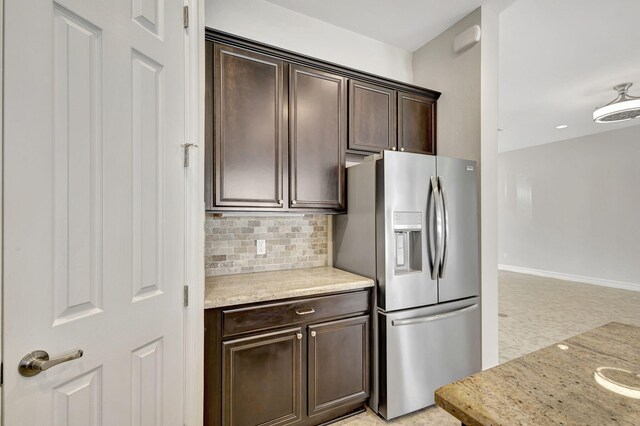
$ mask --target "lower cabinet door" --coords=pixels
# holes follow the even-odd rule
[[[222,424],[238,426],[273,425],[287,425],[301,420],[301,371],[302,355],[301,348],[302,336],[300,327],[223,342],[222,369],[223,369]]]
[[[314,325],[308,327],[308,416],[312,416],[342,406],[366,400],[369,395],[369,315]]]

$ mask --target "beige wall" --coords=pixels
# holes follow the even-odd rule
[[[205,25],[217,29],[286,49],[367,72],[406,82],[412,83],[412,57],[411,52],[287,9],[262,0],[205,0]]]
[[[496,193],[497,123],[498,11],[489,6],[477,9],[414,53],[413,64],[414,83],[443,92],[438,102],[437,138],[439,155],[475,160],[479,163],[480,177],[479,182],[480,198],[479,213],[481,241],[481,277],[483,352],[483,368],[490,368],[498,363],[497,268],[497,197]],[[456,36],[473,25],[480,25],[482,29],[482,42],[457,55],[453,50],[453,41]]]
[[[480,123],[481,67],[481,43],[477,44],[469,50],[460,54],[455,54],[453,50],[453,40],[461,32],[474,25],[481,25],[481,9],[476,10],[451,27],[429,43],[414,52],[413,64],[414,84],[443,92],[438,102],[437,132],[439,155],[480,161],[481,129]]]
[[[640,290],[640,168],[638,164],[640,157],[640,126],[627,128],[499,154],[499,262],[508,267],[524,268],[535,273],[623,288]]]

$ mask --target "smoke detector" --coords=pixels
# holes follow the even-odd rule
[[[632,85],[632,83],[623,83],[613,87],[618,93],[618,97],[608,104],[604,106],[597,108],[593,114],[594,121],[598,123],[610,123],[624,121],[636,118],[640,118],[640,97],[634,97],[627,94],[628,90]]]

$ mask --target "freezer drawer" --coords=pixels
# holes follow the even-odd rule
[[[477,372],[481,370],[481,343],[479,298],[475,297],[465,300],[391,313],[378,313],[380,344],[379,384],[380,396],[378,411],[386,419],[391,419],[434,404],[434,392],[439,387]]]

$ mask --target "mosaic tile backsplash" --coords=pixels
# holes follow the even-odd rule
[[[208,212],[205,224],[205,272],[207,276],[280,270],[324,266],[328,265],[328,215],[309,215],[289,217],[218,217]],[[256,240],[266,240],[266,255],[256,255]]]

